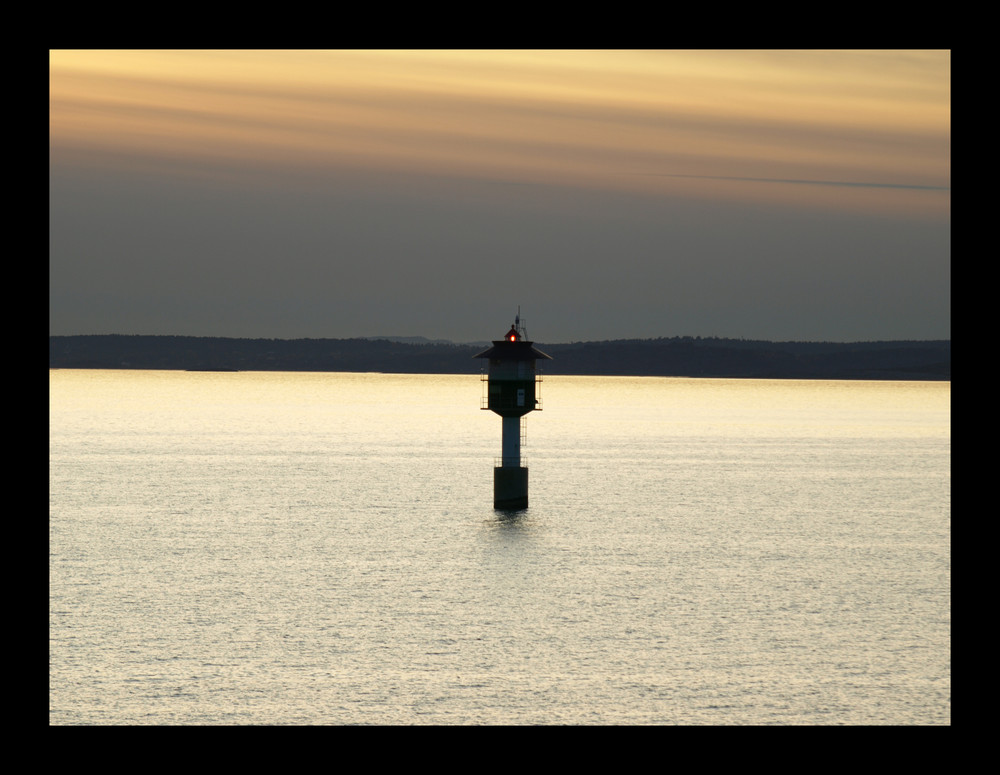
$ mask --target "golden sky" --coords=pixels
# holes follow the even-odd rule
[[[947,213],[950,187],[950,51],[454,51],[238,51],[56,51],[50,52],[50,131],[53,164],[135,167],[172,174],[232,175],[254,170],[318,172],[344,168],[708,196],[788,198],[824,206],[884,206]]]

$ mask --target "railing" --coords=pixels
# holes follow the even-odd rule
[[[481,400],[481,409],[495,409],[499,410],[520,409],[524,409],[528,407],[517,404],[516,400],[511,399],[502,401],[495,398],[491,404],[488,396],[483,396]],[[541,400],[536,394],[535,403],[532,409],[536,411],[542,411],[542,405]]]
[[[507,458],[500,456],[494,458],[494,467],[518,467],[527,468],[527,460],[523,455],[518,458]]]
[[[481,376],[481,382],[483,386],[481,398],[481,409],[497,409],[501,410],[514,409],[522,409],[526,407],[518,406],[515,397],[502,401],[494,397],[492,406],[491,407],[488,387],[489,383],[489,374],[484,370]],[[542,381],[542,375],[536,371],[534,380],[535,384],[535,393],[533,410],[538,411],[542,411],[541,385]]]

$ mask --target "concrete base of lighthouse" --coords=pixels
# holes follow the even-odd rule
[[[528,467],[494,467],[494,509],[513,510],[526,509],[528,505]]]

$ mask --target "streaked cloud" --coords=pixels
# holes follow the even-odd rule
[[[949,186],[934,186],[864,181],[805,180],[769,178],[713,176],[703,175],[699,176],[662,173],[658,173],[665,177],[699,179],[704,180],[739,181],[757,183],[773,183],[799,185],[872,188],[906,189],[921,191],[951,191]]]
[[[51,57],[51,132],[54,157],[61,163],[84,163],[91,152],[116,159],[118,164],[159,164],[175,175],[190,166],[200,170],[255,167],[296,170],[372,168],[475,178],[609,188],[637,186],[635,174],[671,170],[670,193],[686,177],[750,180],[876,180],[916,190],[942,190],[950,186],[950,72],[948,52],[586,51],[80,51],[53,51]]]

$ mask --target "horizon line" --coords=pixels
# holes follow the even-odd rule
[[[284,341],[289,342],[307,340],[372,341],[387,341],[401,344],[435,344],[459,346],[479,346],[493,340],[481,339],[466,341],[418,336],[350,336],[346,337],[326,336],[274,337],[200,334],[151,334],[91,333],[87,334],[49,334],[49,338],[64,337],[164,337],[183,338]],[[719,340],[751,342],[827,344],[854,344],[912,342],[951,342],[951,337],[940,338],[853,339],[849,340],[819,339],[773,339],[731,336],[678,334],[670,336],[624,337],[609,339],[584,339],[560,342],[532,340],[537,343],[547,345],[560,345],[624,341],[649,341],[665,339]],[[421,343],[408,340],[426,340]]]

